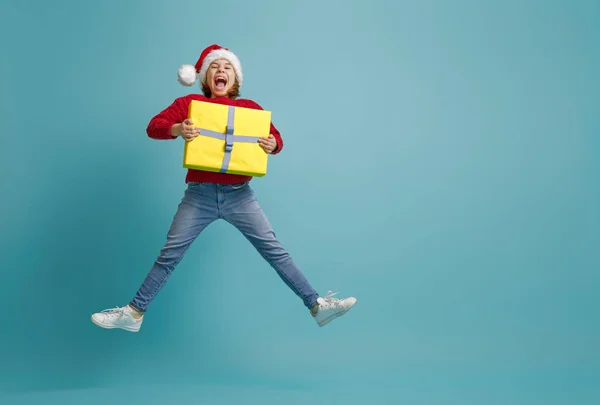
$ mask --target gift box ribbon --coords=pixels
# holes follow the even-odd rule
[[[234,129],[235,106],[228,106],[228,117],[226,131],[225,133],[204,129],[200,128],[200,135],[202,135],[222,140],[225,140],[225,151],[220,173],[224,173],[227,171],[230,161],[233,148],[235,142],[243,142],[247,143],[256,142],[261,138],[256,136],[233,135]]]

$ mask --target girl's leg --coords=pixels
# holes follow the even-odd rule
[[[250,186],[246,183],[242,186],[232,186],[224,190],[224,203],[222,209],[223,218],[237,228],[252,244],[263,258],[273,267],[284,282],[303,302],[306,307],[310,309],[314,307],[319,296],[296,265],[290,255],[278,240],[272,227],[258,203]]]
[[[143,283],[130,303],[131,307],[141,312],[145,312],[148,307],[161,289],[194,240],[207,226],[218,218],[216,199],[211,197],[209,188],[197,183],[190,183],[179,206],[167,235],[167,241]]]

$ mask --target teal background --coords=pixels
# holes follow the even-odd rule
[[[0,402],[7,404],[309,404],[598,404],[600,367],[598,300],[600,281],[600,110],[600,3],[593,1],[314,1],[295,2],[257,1],[5,1],[0,1],[1,75],[1,265]],[[144,132],[149,119],[178,97],[194,91],[175,82],[180,64],[194,64],[203,48],[213,42],[227,46],[240,56],[246,78],[242,93],[270,110],[286,144],[282,153],[270,159],[268,175],[251,183],[280,238],[317,290],[357,296],[358,304],[346,317],[319,329],[298,300],[238,232],[225,223],[215,223],[199,237],[151,307],[140,334],[98,329],[89,320],[90,313],[129,302],[162,246],[184,186],[183,143],[150,140]]]

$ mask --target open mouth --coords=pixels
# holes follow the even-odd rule
[[[214,81],[215,89],[219,90],[223,90],[225,89],[227,84],[227,80],[225,77],[221,76],[218,76],[214,78]]]

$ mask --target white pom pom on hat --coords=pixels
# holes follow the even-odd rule
[[[197,77],[197,73],[194,66],[188,64],[184,64],[179,68],[178,75],[178,80],[182,85],[187,86],[192,86],[195,82]]]
[[[226,59],[231,63],[235,72],[238,83],[240,87],[242,86],[243,78],[241,63],[238,57],[228,49],[215,44],[213,44],[203,50],[195,66],[189,64],[185,64],[180,67],[178,73],[178,79],[179,83],[185,86],[193,86],[199,76],[200,80],[200,84],[206,83],[206,73],[211,63],[219,59]]]

